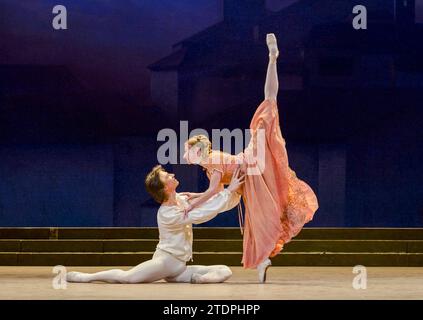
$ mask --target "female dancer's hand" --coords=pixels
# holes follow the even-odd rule
[[[189,201],[198,197],[202,194],[200,193],[185,192],[181,192],[180,195],[188,197],[187,198],[186,200]]]
[[[187,218],[188,214],[194,207],[192,205],[188,205],[184,210],[184,219]]]
[[[241,171],[240,167],[238,167],[233,174],[232,177],[231,181],[227,189],[232,192],[237,191],[240,187],[245,181],[245,174],[244,172],[241,176]]]

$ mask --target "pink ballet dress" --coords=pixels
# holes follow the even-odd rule
[[[233,173],[240,164],[244,168],[258,167],[251,158],[259,152],[257,145],[257,129],[264,129],[264,143],[263,148],[265,156],[260,167],[259,174],[247,174],[241,191],[245,209],[245,222],[243,228],[243,256],[242,261],[244,268],[254,268],[265,259],[277,255],[282,249],[284,244],[288,242],[300,232],[304,225],[312,219],[318,207],[317,197],[309,185],[297,177],[295,173],[289,166],[285,142],[282,136],[280,127],[277,103],[273,100],[264,100],[258,107],[252,119],[250,126],[252,137],[249,145],[243,152],[237,155],[232,155],[219,151],[212,151],[206,164],[202,164],[209,178],[214,169],[222,173],[221,183],[224,185],[229,184]]]

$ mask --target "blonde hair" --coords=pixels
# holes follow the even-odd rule
[[[201,135],[196,135],[192,137],[187,140],[187,144],[191,147],[196,145],[200,147],[203,152],[203,154],[206,153],[207,155],[211,153],[212,149],[211,148],[211,143],[207,136],[203,135],[199,134]]]

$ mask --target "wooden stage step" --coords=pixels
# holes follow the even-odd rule
[[[116,227],[100,228],[75,228],[71,227],[49,228],[0,228],[0,239],[158,239],[158,229],[149,227],[131,228],[120,228]],[[391,240],[423,240],[423,228],[304,228],[295,239],[358,239]],[[194,227],[195,238],[200,239],[242,239],[239,228],[216,228]]]
[[[0,266],[52,266],[56,265],[75,266],[131,266],[151,258],[158,241],[158,228],[0,228]],[[305,228],[300,235],[287,244],[281,254],[271,260],[274,266],[352,266],[361,264],[367,266],[423,266],[423,228]],[[194,264],[226,264],[232,266],[240,266],[242,255],[242,239],[238,228],[194,228]]]

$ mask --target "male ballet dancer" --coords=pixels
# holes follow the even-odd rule
[[[67,273],[67,282],[80,282],[103,281],[111,283],[147,283],[164,279],[169,282],[214,283],[225,282],[232,274],[230,268],[224,265],[202,266],[198,265],[186,266],[186,262],[192,259],[192,224],[200,224],[210,220],[220,213],[231,209],[237,205],[241,196],[235,191],[244,183],[244,176],[240,177],[239,170],[235,173],[229,186],[208,200],[204,204],[184,215],[184,210],[188,205],[186,197],[175,192],[179,183],[174,174],[166,172],[161,166],[157,164],[146,177],[145,182],[146,189],[155,200],[161,204],[157,216],[160,240],[152,259],[144,262],[127,271],[115,269],[93,273],[71,272]]]

